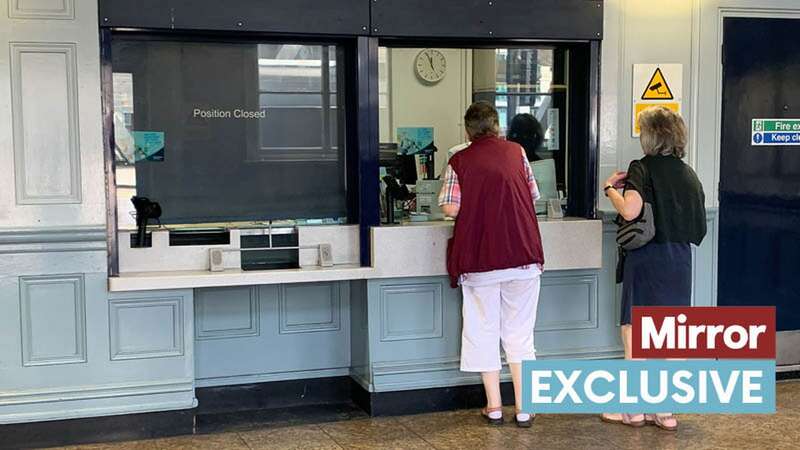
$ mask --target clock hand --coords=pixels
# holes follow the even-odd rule
[[[431,68],[435,73],[435,68],[434,68],[432,60],[432,56],[428,55],[427,54],[429,62]]]

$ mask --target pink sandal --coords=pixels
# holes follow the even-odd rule
[[[646,417],[642,414],[635,414],[621,413],[619,419],[612,418],[610,414],[605,414],[605,413],[601,415],[601,420],[607,423],[620,424],[638,428],[646,425]]]
[[[645,414],[645,420],[648,424],[652,424],[664,430],[669,431],[676,431],[678,428],[678,423],[676,418],[671,414]]]

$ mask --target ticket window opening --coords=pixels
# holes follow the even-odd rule
[[[436,176],[423,178],[440,178],[450,156],[469,145],[463,123],[463,114],[473,101],[486,101],[493,104],[498,111],[501,136],[519,143],[525,150],[533,169],[542,197],[537,206],[537,214],[547,214],[547,200],[558,199],[567,207],[571,188],[570,177],[570,160],[575,140],[570,138],[569,129],[574,118],[571,95],[587,96],[583,92],[572,93],[571,82],[577,74],[570,75],[571,46],[550,45],[496,48],[462,48],[398,47],[388,45],[379,47],[379,115],[380,143],[396,143],[401,154],[408,148],[424,148],[429,138],[437,150],[433,157]],[[430,185],[423,186],[424,198],[429,200]],[[587,121],[586,111],[577,111],[581,116],[576,120]],[[409,139],[419,139],[414,145],[408,145]],[[430,200],[425,205],[430,209]]]

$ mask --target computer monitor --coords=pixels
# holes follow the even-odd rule
[[[379,166],[387,169],[386,173],[397,179],[400,184],[415,185],[418,179],[417,166],[415,155],[406,155],[398,154],[398,148],[397,144],[391,143],[381,143],[379,149]]]
[[[415,155],[397,155],[397,169],[396,176],[401,184],[411,185],[415,185],[418,179],[417,170],[417,165]]]

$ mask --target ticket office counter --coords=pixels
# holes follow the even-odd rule
[[[351,0],[346,8],[316,1],[314,9],[290,2],[240,1],[222,11],[211,0],[135,9],[122,0],[102,0],[99,15],[108,198],[108,277],[86,278],[87,320],[83,323],[84,358],[59,366],[59,378],[84,386],[3,406],[4,416],[15,422],[192,408],[197,405],[197,388],[298,379],[352,377],[366,392],[377,393],[480,383],[478,377],[458,371],[460,339],[460,292],[450,288],[445,269],[445,245],[452,232],[452,222],[380,225],[379,144],[397,143],[400,128],[432,128],[436,148],[434,175],[444,167],[448,148],[464,141],[462,115],[472,100],[487,100],[501,110],[503,134],[516,114],[531,113],[543,124],[544,142],[533,154],[554,162],[553,191],[562,191],[567,219],[541,221],[546,261],[536,333],[540,357],[619,357],[617,301],[613,281],[613,233],[596,215],[597,115],[602,3],[509,1],[464,9],[462,2],[374,2]],[[290,268],[243,270],[243,237],[262,242],[267,222],[300,217],[292,243],[298,249]],[[144,236],[135,238],[136,219],[157,211],[130,207],[133,195],[160,203],[160,223],[167,226],[252,222],[259,226],[221,226],[226,236],[222,241],[178,243],[153,220]],[[430,78],[416,65],[423,50],[434,48],[442,55]],[[224,250],[220,272],[208,270],[210,249]],[[330,245],[326,262],[321,259],[321,243]],[[421,8],[440,11],[420,16]],[[445,27],[439,17],[454,17]]]
[[[109,203],[116,206],[115,252],[111,257],[111,336],[118,336],[111,349],[143,362],[161,379],[184,379],[200,387],[350,375],[366,391],[379,392],[480,383],[477,376],[458,371],[460,343],[460,291],[450,288],[445,267],[445,251],[453,223],[400,212],[399,224],[377,224],[381,179],[377,166],[365,166],[361,136],[354,137],[351,110],[355,108],[352,79],[353,48],[346,43],[240,39],[122,31],[111,34],[108,58],[114,111],[114,163],[117,173]],[[563,200],[565,219],[539,218],[546,260],[537,330],[537,350],[542,357],[598,357],[619,355],[618,316],[612,274],[614,246],[603,242],[603,222],[593,217],[595,205],[591,85],[595,46],[585,43],[454,46],[432,49],[423,42],[387,39],[371,50],[371,79],[380,100],[366,109],[378,127],[368,138],[366,154],[387,142],[411,158],[418,149],[436,147],[431,164],[398,177],[402,183],[435,178],[447,163],[448,149],[464,143],[463,112],[473,100],[489,101],[500,111],[500,134],[511,137],[517,115],[539,122],[538,135],[518,139],[535,166],[549,168],[536,180],[546,200]],[[138,220],[150,213],[161,222],[136,231]],[[409,129],[427,136],[430,141],[408,145]],[[133,196],[159,202],[159,210],[139,204],[134,209]],[[283,261],[264,247],[296,250]],[[220,251],[216,269],[211,266],[210,251]],[[350,177],[369,169],[375,177]],[[168,364],[172,359],[184,360],[182,367]]]
[[[195,386],[202,387],[349,375],[368,392],[383,392],[480,383],[479,377],[458,371],[461,319],[460,290],[450,288],[445,266],[446,241],[452,234],[452,221],[378,226],[371,230],[373,266],[357,266],[357,249],[346,248],[347,242],[357,243],[355,226],[299,227],[300,240],[305,243],[324,236],[334,242],[334,267],[320,267],[315,260],[298,269],[247,271],[231,268],[218,272],[196,269],[124,272],[110,279],[111,303],[124,302],[126,309],[145,311],[139,315],[122,315],[112,333],[158,337],[163,335],[151,329],[166,325],[156,304],[178,304],[188,312],[179,327],[185,331],[184,346],[193,350],[164,358],[187,358],[193,361]],[[613,245],[604,238],[613,240],[613,229],[605,230],[600,220],[571,219],[549,220],[542,218],[540,223],[547,262],[543,279],[536,334],[538,356],[567,358],[619,356],[618,316],[613,275],[605,262],[613,259]],[[169,255],[169,250],[152,248],[129,250]],[[154,258],[170,265],[170,257]]]

